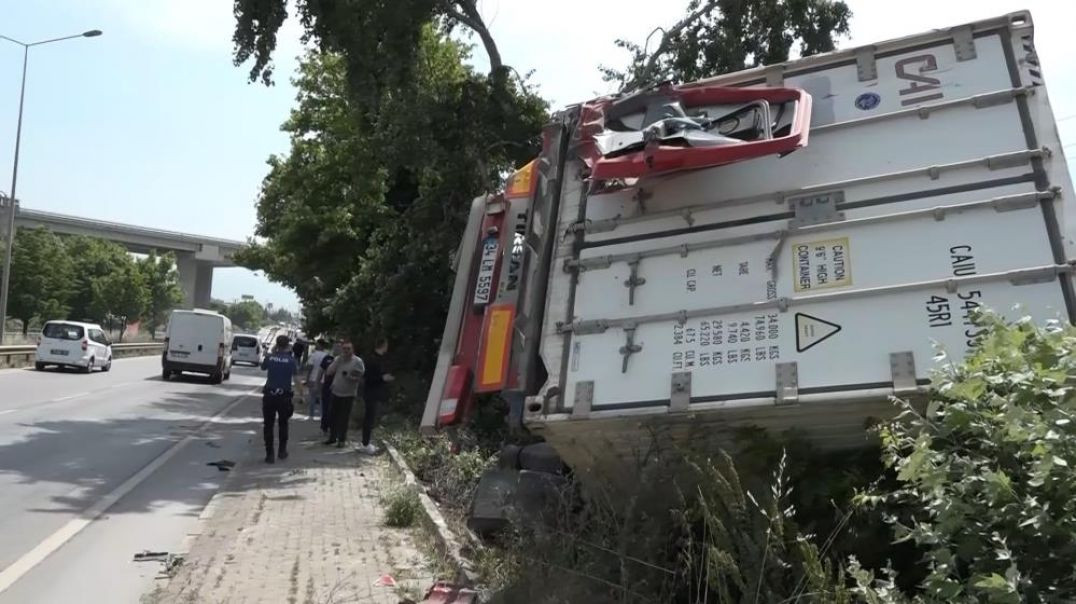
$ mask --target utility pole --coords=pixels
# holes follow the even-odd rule
[[[23,62],[14,156],[11,184],[7,207],[6,243],[2,281],[0,281],[0,345],[3,342],[6,330],[6,321],[10,283],[11,259],[16,231],[15,221],[18,202],[17,201],[16,190],[21,141],[21,135],[29,48],[37,46],[82,37],[97,37],[103,33],[99,30],[91,30],[80,34],[26,43],[0,34],[1,39],[20,45],[23,49]]]

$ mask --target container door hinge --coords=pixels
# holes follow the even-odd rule
[[[572,414],[572,419],[584,419],[588,417],[592,408],[594,389],[594,381],[576,381]]]
[[[844,191],[831,191],[811,195],[797,196],[787,198],[787,203],[790,210],[794,212],[794,217],[791,221],[790,227],[796,228],[845,220],[845,214],[837,209],[838,205],[844,202]]]
[[[776,393],[776,404],[781,405],[786,405],[798,403],[798,367],[796,362],[775,363]]]
[[[671,377],[670,412],[683,412],[687,410],[690,405],[692,376],[691,372],[675,372]]]
[[[630,356],[639,352],[642,350],[642,345],[634,343],[634,335],[636,328],[635,326],[625,326],[624,330],[626,337],[625,345],[620,348],[619,351],[623,358],[622,365],[622,373],[626,373]]]
[[[630,274],[628,279],[624,281],[624,285],[629,288],[629,305],[634,305],[635,289],[640,286],[646,283],[646,279],[638,276],[638,270],[640,259],[637,258],[628,262],[630,269]]]
[[[914,354],[908,350],[904,352],[896,352],[890,354],[890,363],[894,394],[913,392],[918,389],[917,379],[914,358]]]
[[[953,37],[954,49],[957,60],[961,62],[975,59],[977,55],[972,29],[970,25],[967,25],[954,28],[951,31]]]
[[[866,46],[855,51],[858,80],[862,82],[876,80],[877,78],[877,71],[875,57],[875,50],[874,46]]]

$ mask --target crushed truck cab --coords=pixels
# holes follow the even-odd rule
[[[503,194],[476,199],[457,259],[457,279],[422,429],[430,431],[465,420],[478,393],[498,392],[510,402],[512,422],[544,437],[576,472],[599,471],[610,477],[631,467],[622,460],[686,442],[724,444],[744,425],[779,431],[795,428],[825,447],[856,447],[868,441],[867,424],[893,413],[892,396],[917,397],[927,390],[933,370],[961,360],[977,339],[974,311],[988,308],[1010,318],[1071,322],[1076,311],[1072,272],[1075,209],[1069,177],[1034,47],[1031,14],[1022,12],[863,47],[572,106],[556,114],[544,132],[541,156],[514,176]]]

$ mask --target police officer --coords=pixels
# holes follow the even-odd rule
[[[278,423],[279,439],[279,447],[277,455],[281,460],[287,459],[288,421],[294,410],[292,401],[294,393],[293,385],[298,371],[298,363],[292,352],[288,335],[279,335],[276,340],[276,348],[262,361],[261,368],[267,372],[267,378],[263,391],[263,433],[266,451],[266,463],[275,463],[273,424]]]

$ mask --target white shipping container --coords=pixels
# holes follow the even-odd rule
[[[755,424],[774,429],[799,428],[828,446],[847,446],[866,441],[865,421],[893,412],[889,396],[922,394],[936,367],[962,359],[979,331],[969,318],[973,309],[988,308],[1011,318],[1029,316],[1040,322],[1073,319],[1073,194],[1034,49],[1031,16],[1024,12],[953,28],[714,78],[706,83],[730,86],[775,85],[802,87],[814,97],[809,146],[783,157],[770,156],[714,168],[644,180],[639,187],[612,193],[586,195],[580,162],[569,157],[562,174],[556,243],[546,296],[539,354],[549,376],[525,405],[524,425],[547,438],[576,471],[613,467],[625,456],[644,454],[657,441],[676,446],[697,436],[716,442],[738,426]]]

